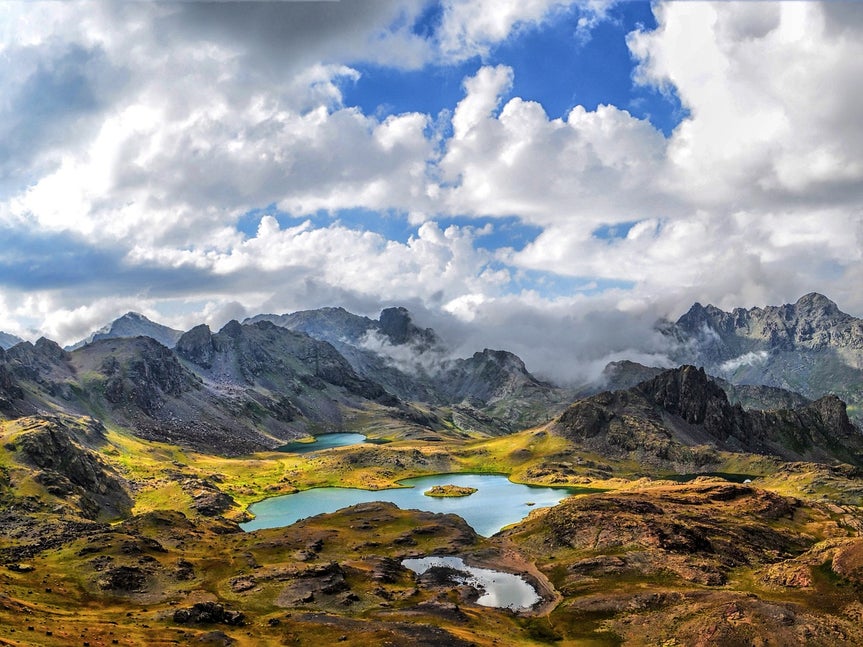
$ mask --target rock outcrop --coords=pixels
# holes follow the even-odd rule
[[[35,469],[34,480],[43,486],[52,495],[73,501],[87,518],[114,518],[127,514],[132,506],[132,501],[119,475],[98,454],[94,449],[105,442],[104,427],[98,421],[91,419],[78,420],[60,416],[25,418],[15,422],[13,437],[4,444],[21,462]]]
[[[714,459],[709,449],[769,454],[792,460],[809,460],[827,462],[837,460],[863,465],[863,434],[849,421],[844,403],[833,395],[796,409],[768,411],[744,411],[740,405],[732,405],[721,387],[707,376],[703,369],[685,366],[663,373],[630,389],[603,393],[576,402],[561,415],[553,427],[557,432],[600,452],[619,456],[626,453],[651,461],[656,460],[696,467]]]

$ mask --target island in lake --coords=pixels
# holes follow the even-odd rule
[[[476,492],[477,488],[447,484],[449,485],[436,485],[424,492],[424,496],[437,497],[463,497],[468,496]]]

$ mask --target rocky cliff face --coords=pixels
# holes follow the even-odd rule
[[[70,356],[57,343],[43,337],[32,344],[28,342],[23,342],[9,349],[6,353],[7,361],[10,369],[18,378],[36,381],[45,380],[57,372],[64,373]]]
[[[828,394],[835,394],[858,409],[863,402],[863,321],[841,311],[836,304],[820,294],[812,293],[802,297],[794,304],[747,309],[738,308],[728,313],[713,306],[696,304],[675,323],[661,329],[673,342],[672,356],[675,361],[704,366],[709,373],[727,379],[735,385],[762,385],[781,388],[799,393],[810,399],[816,399]]]
[[[6,365],[6,353],[0,348],[0,415],[12,415],[17,411],[16,402],[24,398],[24,392],[14,379]]]
[[[740,405],[732,405],[721,387],[709,378],[703,370],[688,365],[663,373],[630,389],[604,393],[576,402],[560,416],[554,427],[557,432],[600,452],[619,456],[627,453],[636,458],[697,466],[713,460],[710,449],[770,454],[791,460],[843,461],[863,465],[863,435],[848,419],[844,403],[833,395],[799,408],[771,411],[744,411]]]

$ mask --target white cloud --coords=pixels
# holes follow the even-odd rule
[[[449,0],[444,3],[443,17],[439,35],[439,47],[444,57],[458,60],[487,55],[493,46],[505,40],[521,28],[528,28],[551,18],[556,13],[576,8],[581,15],[579,27],[582,37],[605,16],[608,7],[614,4],[613,0]]]
[[[644,83],[673,88],[692,115],[676,129],[669,150],[671,186],[695,200],[724,204],[761,202],[771,204],[815,200],[829,202],[849,190],[860,196],[863,173],[863,132],[858,119],[863,102],[855,82],[863,72],[863,47],[858,26],[838,34],[829,28],[830,3],[800,2],[776,3],[670,3],[656,6],[659,27],[654,32],[635,32],[629,39],[631,49],[641,61],[638,78]]]
[[[429,40],[410,31],[425,3],[382,1],[358,3],[0,3],[0,50],[8,63],[0,74],[0,155],[0,227],[54,233],[105,272],[72,294],[53,276],[7,278],[0,327],[20,334],[33,325],[70,342],[128,309],[174,312],[165,322],[180,328],[200,319],[218,327],[227,316],[337,304],[373,309],[385,302],[408,302],[477,327],[485,341],[462,332],[466,351],[487,344],[516,350],[543,372],[572,379],[635,347],[657,316],[685,311],[694,299],[727,307],[787,302],[810,290],[824,291],[853,313],[863,313],[861,253],[863,246],[863,95],[856,89],[863,74],[863,9],[843,3],[656,3],[658,29],[631,34],[629,47],[640,62],[638,81],[675,92],[690,113],[670,137],[618,106],[576,107],[563,119],[551,119],[541,104],[513,95],[514,71],[505,65],[484,65],[467,78],[451,117],[410,112],[380,118],[343,104],[343,88],[357,82],[360,61],[408,69],[486,55],[515,33],[577,11],[586,30],[603,18],[608,4],[547,0],[445,3],[440,30]],[[255,235],[246,236],[235,227],[241,215],[271,205],[298,218],[356,208],[407,214],[418,232],[402,242],[342,225],[263,217]],[[542,231],[520,251],[478,249],[478,228],[438,225],[448,217],[513,217]],[[529,270],[629,282],[635,287],[554,299],[512,285]],[[55,127],[41,130],[14,102],[44,96],[46,110],[57,110]],[[636,223],[617,238],[596,236],[597,227]],[[84,98],[72,112],[63,108],[70,86]],[[21,265],[16,256],[0,252],[4,269]]]
[[[453,116],[454,131],[440,164],[445,179],[455,184],[443,196],[450,211],[501,216],[517,214],[527,221],[545,226],[563,222],[574,237],[585,238],[599,223],[631,220],[633,213],[652,215],[660,209],[652,184],[663,161],[664,139],[650,124],[612,106],[600,106],[590,113],[578,105],[565,119],[549,119],[541,105],[517,97],[509,100],[496,115],[495,108],[511,84],[512,72],[508,67],[482,67],[477,74],[465,82],[466,96],[458,105]]]

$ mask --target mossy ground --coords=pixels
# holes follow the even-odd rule
[[[709,644],[739,644],[759,622],[775,634],[758,634],[770,644],[797,644],[806,631],[821,639],[832,626],[838,633],[822,644],[859,644],[853,620],[863,618],[863,597],[853,569],[836,572],[829,540],[853,541],[863,527],[858,510],[863,492],[852,473],[813,464],[785,464],[767,457],[727,454],[712,471],[751,478],[752,492],[766,491],[805,502],[791,516],[742,518],[731,504],[722,511],[725,526],[740,531],[801,537],[800,544],[785,556],[766,551],[764,559],[731,564],[718,584],[685,578],[687,561],[675,553],[652,552],[621,530],[621,541],[588,546],[549,540],[544,511],[533,512],[528,521],[492,539],[473,538],[459,520],[375,505],[306,520],[288,528],[242,533],[228,521],[200,517],[185,481],[207,480],[238,504],[224,513],[228,519],[240,519],[250,502],[317,486],[339,485],[372,489],[398,487],[401,479],[435,473],[472,472],[503,473],[522,483],[586,487],[583,497],[638,496],[655,503],[671,492],[685,493],[723,481],[714,477],[679,486],[634,461],[612,461],[578,449],[543,427],[501,437],[446,435],[438,443],[414,439],[382,429],[371,435],[377,443],[299,455],[274,452],[231,458],[211,456],[140,439],[119,428],[109,428],[98,454],[128,482],[135,498],[134,517],[0,567],[0,645],[162,645],[190,643],[221,630],[239,645],[328,644],[365,645],[390,644],[558,645],[695,644],[711,631],[722,639]],[[463,592],[422,588],[407,572],[389,569],[387,559],[443,552],[505,562],[507,551],[519,552],[533,562],[563,596],[553,610],[531,617],[475,606]],[[48,527],[62,498],[49,494],[4,446],[15,441],[16,423],[1,424],[0,460],[7,502],[39,508],[27,516]],[[242,627],[177,625],[173,611],[205,600],[245,612],[249,623]],[[105,574],[122,566],[142,571],[145,582],[132,591],[104,586]],[[800,587],[778,585],[765,574],[778,560],[788,561],[790,572],[807,574],[811,585]],[[705,524],[674,509],[668,513],[678,534]],[[335,583],[325,579],[328,564],[339,565]],[[7,530],[6,547],[26,541]],[[706,533],[709,545],[727,545],[719,535]],[[718,505],[695,501],[693,510]],[[654,566],[674,562],[677,571]],[[584,560],[597,560],[596,573]]]

